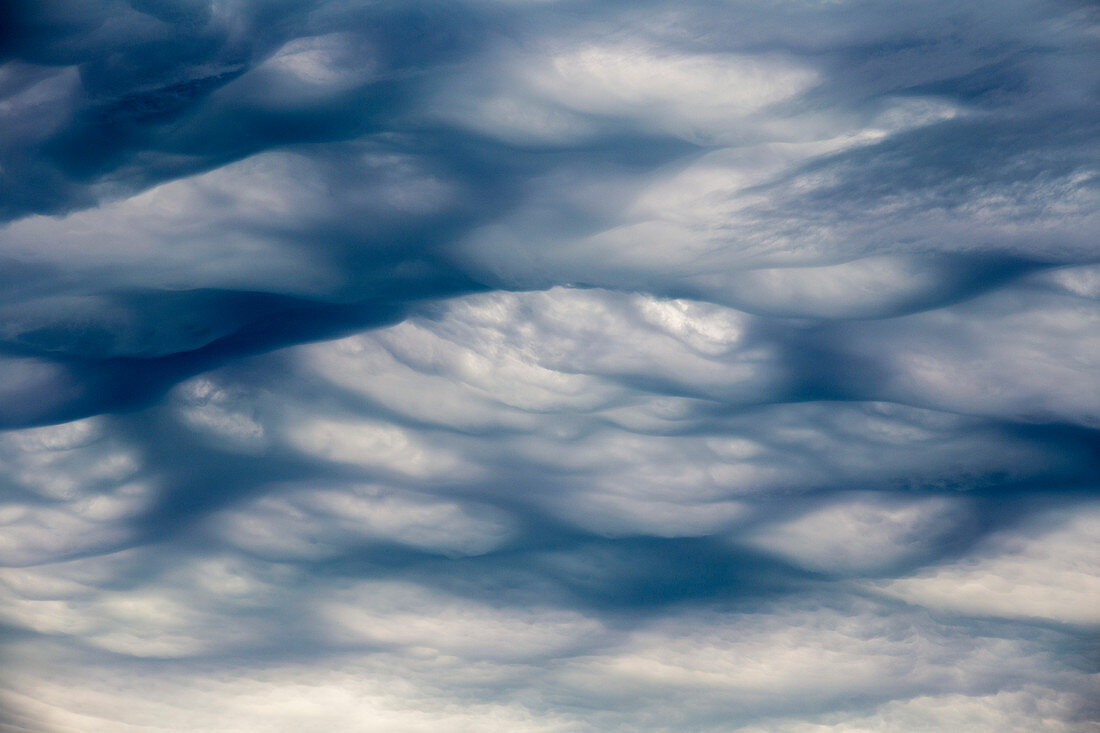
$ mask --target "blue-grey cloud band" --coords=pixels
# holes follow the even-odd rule
[[[582,2],[578,0],[348,3],[335,0],[21,0],[0,4],[0,731],[585,731],[592,730],[835,731],[1094,731],[1100,588],[1100,144],[1100,16],[1088,2]]]

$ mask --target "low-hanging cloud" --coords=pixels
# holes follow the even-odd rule
[[[1100,346],[1096,11],[1085,3],[1018,0],[999,4],[826,2],[734,3],[416,2],[121,0],[89,4],[10,2],[0,13],[0,730],[52,731],[671,730],[757,731],[1092,730],[1095,675]]]

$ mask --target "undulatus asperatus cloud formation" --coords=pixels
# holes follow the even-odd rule
[[[16,733],[303,733],[709,731],[748,733],[1083,733],[1097,730],[1100,635],[1100,10],[1084,0],[447,1],[251,0],[8,0],[0,3],[0,731]]]

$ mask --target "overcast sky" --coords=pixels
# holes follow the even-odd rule
[[[1100,91],[1100,9],[1085,0],[772,0],[450,0],[9,0],[0,4],[0,731],[45,733],[272,733],[622,731],[1084,733],[1100,726]]]

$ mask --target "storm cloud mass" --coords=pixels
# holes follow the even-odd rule
[[[42,733],[392,731],[1082,732],[1100,730],[1100,144],[1100,10],[1084,1],[655,0],[651,1],[11,0],[0,4],[0,730]]]

